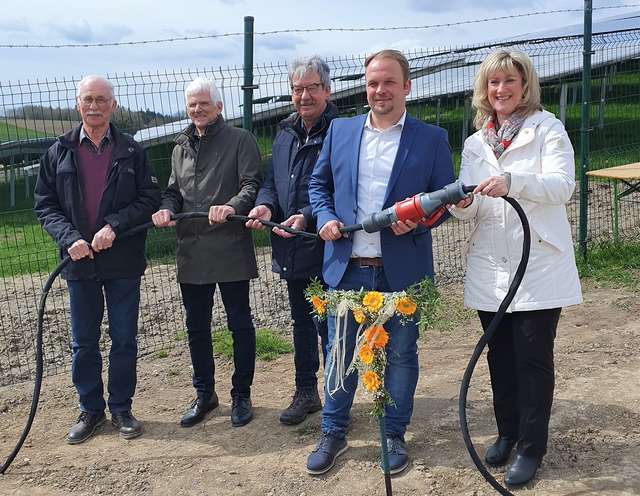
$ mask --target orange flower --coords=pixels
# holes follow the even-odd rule
[[[383,295],[379,292],[375,291],[368,291],[363,298],[363,304],[366,308],[372,312],[377,312],[382,306],[384,299]]]
[[[396,305],[396,310],[400,313],[405,316],[410,316],[414,314],[417,309],[417,305],[411,298],[407,297],[402,297],[397,300]]]
[[[363,323],[365,319],[365,315],[362,309],[360,308],[356,308],[352,310],[355,321],[359,324]]]
[[[327,301],[320,298],[320,297],[316,296],[312,296],[311,298],[311,302],[316,312],[320,315],[322,315],[326,313],[326,309]]]
[[[387,343],[389,338],[388,334],[382,326],[374,326],[367,328],[364,334],[365,339],[370,348],[374,349],[383,348]]]
[[[370,346],[365,342],[360,348],[358,355],[361,362],[367,365],[371,364],[374,358],[374,354]]]
[[[379,390],[382,384],[382,383],[379,377],[374,371],[368,370],[362,376],[363,383],[365,388],[370,392],[375,392]]]

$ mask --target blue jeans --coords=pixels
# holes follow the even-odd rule
[[[180,284],[181,291],[186,314],[186,321],[193,372],[192,382],[199,398],[206,401],[210,398],[214,391],[214,381],[215,367],[213,355],[211,328],[212,319],[213,299],[217,283],[199,285],[189,284]],[[231,396],[240,396],[249,397],[255,369],[256,343],[255,330],[252,320],[249,298],[249,280],[218,283],[223,303],[227,316],[227,324],[233,338],[233,349],[234,371],[232,377],[232,385]]]
[[[319,369],[318,334],[320,336],[323,358],[323,365],[326,361],[327,347],[327,320],[319,321],[312,314],[313,307],[305,298],[304,291],[310,283],[310,279],[297,279],[295,280],[287,280],[287,287],[293,325],[295,376],[296,391],[312,391],[317,389],[317,379],[316,375]]]
[[[386,432],[387,436],[399,436],[403,438],[412,415],[413,407],[413,400],[419,373],[417,346],[418,331],[416,323],[412,321],[403,326],[397,317],[392,317],[384,326],[389,334],[389,341],[386,348],[387,358],[387,367],[384,384],[394,403],[385,407]],[[344,438],[349,422],[350,411],[358,381],[357,373],[350,374],[344,381],[344,388],[329,394],[335,383],[334,373],[328,378],[331,367],[328,362],[325,368],[325,386],[324,405],[322,413],[322,429],[324,433],[330,433],[339,438]],[[361,267],[350,263],[337,289],[342,290],[357,290],[361,289],[387,292],[391,290],[382,267]],[[350,363],[354,353],[357,325],[350,311],[346,340],[346,364]],[[335,336],[335,319],[331,314],[328,318],[329,343],[332,344]]]
[[[111,345],[109,356],[108,381],[108,408],[113,413],[119,413],[131,410],[131,405],[136,386],[137,330],[140,295],[140,277],[98,281],[94,280],[67,280],[70,297],[71,330],[72,334],[72,380],[78,392],[81,410],[92,413],[101,413],[105,408],[102,377],[102,359],[99,347],[105,300],[107,307]]]

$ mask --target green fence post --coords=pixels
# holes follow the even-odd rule
[[[579,247],[580,253],[585,261],[587,256],[587,221],[588,209],[587,174],[589,161],[589,129],[590,125],[589,104],[591,88],[591,51],[592,19],[592,0],[584,0],[584,29],[583,52],[582,93],[581,124],[581,141],[580,145],[581,155],[581,162],[579,183],[580,185],[580,210],[579,233]]]
[[[254,17],[247,15],[244,19],[244,64],[243,68],[244,76],[244,83],[242,87],[243,93],[243,128],[252,132],[252,121],[253,91],[257,86],[253,84],[253,46],[254,24]]]

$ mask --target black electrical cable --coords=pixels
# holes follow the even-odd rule
[[[29,433],[35,417],[39,401],[43,376],[43,324],[46,301],[50,290],[54,282],[71,260],[71,257],[65,257],[51,273],[43,287],[39,303],[36,339],[36,365],[34,387],[29,415],[20,437],[12,451],[0,468],[0,474],[4,474],[14,460],[24,443]],[[226,218],[230,221],[245,222],[249,220],[258,220],[269,227],[277,227],[289,233],[318,239],[317,234],[297,230],[273,222],[240,215],[231,215]],[[153,222],[148,222],[130,229],[120,234],[115,241],[132,236],[153,227]],[[189,212],[172,215],[172,220],[178,221],[196,218],[208,218],[208,212]]]
[[[498,482],[486,468],[476,451],[470,436],[469,431],[466,411],[467,407],[467,394],[474,369],[487,343],[491,340],[507,309],[516,294],[524,275],[529,258],[531,237],[528,220],[521,206],[515,199],[505,196],[501,197],[516,210],[522,224],[523,236],[522,256],[507,293],[488,327],[479,340],[465,370],[460,388],[459,399],[459,418],[461,431],[465,445],[475,465],[487,482],[499,493],[505,496],[515,496]],[[474,189],[474,185],[468,187]]]

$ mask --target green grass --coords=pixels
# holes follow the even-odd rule
[[[256,329],[256,355],[258,359],[265,360],[272,360],[281,355],[291,353],[293,348],[290,342],[275,331],[267,328]],[[233,358],[233,340],[230,331],[226,328],[216,329],[213,334],[213,346],[214,352],[224,357],[229,359]]]
[[[640,243],[617,243],[609,242],[589,246],[586,263],[580,255],[576,256],[578,268],[581,278],[590,279],[597,283],[618,287],[622,286],[640,290]]]
[[[0,120],[0,142],[14,141],[17,140],[37,138],[46,136],[46,134],[32,129],[21,128],[9,123],[8,121]]]

